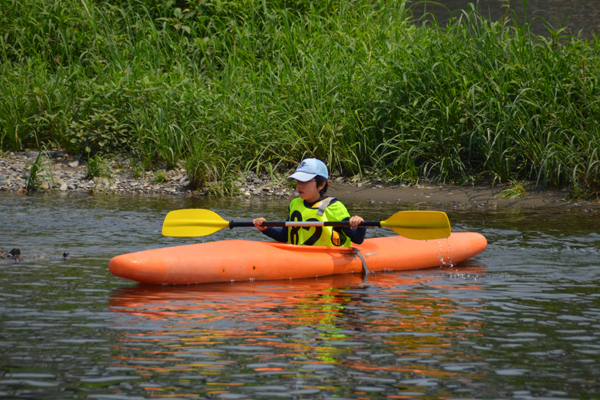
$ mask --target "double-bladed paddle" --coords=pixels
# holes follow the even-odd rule
[[[405,238],[424,240],[446,238],[451,234],[451,227],[447,216],[444,212],[434,211],[403,211],[396,213],[385,221],[371,222],[365,221],[358,226],[363,227],[387,227]],[[184,237],[197,237],[210,235],[224,228],[245,227],[253,227],[253,222],[246,222],[226,221],[213,211],[202,209],[183,209],[169,212],[164,221],[162,231],[163,236]],[[349,221],[286,221],[284,222],[264,222],[262,226],[292,227],[296,226],[307,227],[319,226],[348,227]]]

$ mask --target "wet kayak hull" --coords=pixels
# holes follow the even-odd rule
[[[361,259],[353,248],[340,248],[313,246],[299,246],[280,243],[239,240],[229,240],[156,249],[121,255],[113,258],[109,263],[109,271],[119,277],[143,283],[175,285],[220,282],[308,278],[336,274],[361,273],[364,269]],[[434,240],[412,240],[398,236],[368,239],[363,244],[355,246],[363,256],[370,272],[421,269],[459,263],[480,253],[488,245],[485,237],[477,233],[453,233],[448,239]]]

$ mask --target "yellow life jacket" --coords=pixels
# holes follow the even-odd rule
[[[290,202],[290,208],[289,221],[341,221],[350,216],[346,208],[343,204],[332,197],[328,197],[306,208],[304,200],[300,198],[296,198]],[[351,239],[345,235],[341,228],[325,227],[288,227],[288,243],[295,244],[323,246],[332,246],[351,247]]]

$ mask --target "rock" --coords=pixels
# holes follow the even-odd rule
[[[70,162],[69,161],[68,166],[72,168],[76,168],[79,167],[79,161],[75,160],[75,161]]]
[[[13,248],[9,253],[11,254],[13,258],[20,258],[21,254],[21,253],[20,249],[16,248]]]
[[[42,190],[49,190],[50,188],[50,183],[47,181],[45,181],[41,183],[39,187]]]
[[[55,159],[63,157],[65,153],[64,152],[64,151],[59,150],[55,150],[53,151],[49,151],[47,152],[49,157]]]

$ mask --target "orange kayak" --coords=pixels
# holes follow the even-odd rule
[[[229,240],[149,250],[117,256],[109,261],[109,270],[116,276],[144,283],[174,285],[221,282],[309,278],[336,274],[361,273],[366,270],[359,255],[353,248],[345,248],[293,245],[283,243],[240,240]],[[457,264],[482,252],[487,247],[487,241],[480,233],[452,233],[449,238],[436,240],[412,240],[400,236],[366,239],[363,244],[354,246],[362,256],[369,272],[410,270]]]

